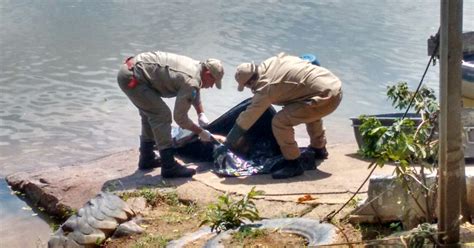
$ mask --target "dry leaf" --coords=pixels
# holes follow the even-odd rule
[[[306,201],[316,200],[317,199],[308,194],[307,194],[303,196],[298,198],[297,202],[300,203],[302,203]]]

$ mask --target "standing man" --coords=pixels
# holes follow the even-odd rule
[[[172,113],[162,98],[176,97],[173,115],[175,122],[182,128],[187,129],[198,135],[201,140],[208,143],[211,139],[211,133],[203,128],[208,122],[203,110],[200,95],[200,88],[211,88],[215,85],[219,90],[221,86],[221,81],[224,73],[222,63],[216,59],[208,59],[204,62],[199,62],[188,57],[170,53],[158,51],[142,53],[127,59],[121,67],[117,77],[119,86],[137,108],[141,117],[140,155],[138,167],[143,170],[162,166],[161,174],[163,178],[190,177],[195,174],[195,170],[180,165],[175,159],[175,152],[171,135]],[[199,125],[195,124],[188,116],[188,111],[192,104],[199,117]],[[161,161],[155,156],[153,149],[155,144],[159,150]]]
[[[304,170],[299,161],[300,152],[294,136],[294,126],[305,122],[307,131],[310,137],[310,147],[315,153],[315,159],[326,159],[328,155],[326,148],[326,139],[322,122],[322,118],[333,112],[338,106],[342,99],[341,80],[328,70],[297,57],[280,53],[279,55],[269,58],[259,65],[251,63],[243,63],[237,67],[235,78],[238,83],[238,90],[242,91],[246,87],[251,89],[254,94],[252,102],[245,111],[240,114],[235,124],[227,136],[226,144],[232,148],[236,148],[242,136],[258,119],[267,108],[274,104],[284,106],[272,119],[272,131],[279,145],[284,158],[281,169],[272,173],[273,179],[281,179],[293,177],[303,174]]]

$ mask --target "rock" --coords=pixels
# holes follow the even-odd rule
[[[129,206],[137,213],[141,213],[145,211],[147,208],[147,203],[145,198],[143,197],[132,197],[126,201]]]
[[[111,236],[114,231],[117,232],[116,228],[119,227],[118,235],[129,235],[135,233],[139,233],[143,231],[138,225],[130,220],[135,216],[135,212],[123,201],[117,196],[110,193],[102,192],[85,204],[76,214],[72,216],[53,234],[48,243],[48,248],[83,247],[92,247],[102,243],[107,237]]]
[[[12,189],[23,193],[33,204],[43,208],[47,214],[61,218],[80,208],[88,201],[96,196],[98,192],[119,190],[134,189],[141,186],[157,184],[161,180],[155,176],[160,174],[160,169],[146,172],[137,170],[136,159],[139,156],[137,150],[129,150],[121,152],[79,165],[59,167],[50,167],[37,171],[19,172],[7,176],[6,180]],[[129,210],[124,212],[129,214]]]
[[[61,218],[65,215],[72,210],[67,204],[60,202],[61,197],[57,197],[51,192],[55,190],[53,188],[49,188],[49,184],[46,183],[42,183],[40,179],[36,177],[31,177],[31,175],[24,172],[20,172],[6,177],[6,180],[13,190],[24,192],[28,199],[35,205],[43,207],[47,213]]]
[[[74,232],[68,234],[67,237],[68,239],[72,240],[82,246],[79,247],[85,247],[89,246],[98,245],[102,243],[106,238],[106,235],[102,232],[100,230],[96,230],[92,233],[87,234],[83,233],[79,230],[75,230]]]
[[[80,245],[72,239],[66,237],[61,229],[60,229],[54,234],[56,235],[52,236],[48,243],[48,247],[51,248],[61,247],[74,248],[81,248],[82,246]]]
[[[136,220],[130,220],[119,225],[117,229],[115,231],[112,237],[115,238],[126,236],[129,236],[135,234],[139,234],[143,232],[144,231],[143,228],[138,225],[135,221]]]

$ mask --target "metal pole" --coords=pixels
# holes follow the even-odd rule
[[[440,50],[440,102],[439,139],[440,143],[439,160],[439,212],[438,221],[439,241],[443,246],[450,247],[459,247],[460,214],[461,185],[462,170],[463,161],[464,157],[463,152],[461,135],[462,131],[461,120],[461,71],[462,49],[462,12],[463,0],[441,0]]]

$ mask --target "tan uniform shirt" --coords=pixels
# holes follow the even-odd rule
[[[242,129],[247,130],[254,124],[267,108],[273,104],[278,105],[286,105],[300,101],[314,101],[316,102],[328,100],[340,94],[341,90],[341,81],[333,74],[328,70],[322,67],[314,65],[297,57],[287,55],[282,53],[277,56],[269,58],[259,65],[259,78],[251,88],[254,95],[252,102],[244,112],[242,112],[236,122]]]
[[[201,77],[200,79],[201,66],[200,62],[185,56],[169,53],[157,51],[158,52],[146,52],[135,56],[135,65],[134,69],[136,78],[141,82],[149,83],[151,87],[157,90],[161,96],[167,98],[176,97],[175,106],[173,112],[173,116],[176,123],[183,128],[188,129],[192,126],[193,122],[188,116],[188,111],[191,105],[195,101],[199,101],[199,96]]]

